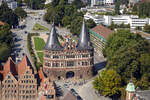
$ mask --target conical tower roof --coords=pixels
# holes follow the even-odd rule
[[[135,92],[135,87],[131,79],[126,88],[126,91],[131,92]]]
[[[44,48],[46,50],[62,50],[62,48],[58,40],[58,38],[55,27],[54,22],[53,22],[51,31],[46,44]]]
[[[77,49],[92,49],[92,47],[90,41],[90,37],[87,30],[84,19],[83,20],[82,27],[80,33],[79,40],[77,45]]]

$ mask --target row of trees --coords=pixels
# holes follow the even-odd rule
[[[110,28],[112,30],[114,30],[116,28],[130,28],[130,24],[127,24],[127,25],[123,23],[119,25],[115,24],[112,22],[113,23],[109,26],[107,27]]]
[[[93,84],[94,84],[94,88],[100,92],[102,94],[108,96],[113,97],[117,95],[120,96],[121,93],[123,95],[125,92],[125,88],[131,78],[133,79],[134,84],[142,89],[149,89],[150,87],[150,46],[149,42],[137,34],[130,33],[130,31],[126,30],[119,30],[111,35],[107,40],[106,46],[105,47],[103,51],[104,56],[107,57],[107,61],[106,70],[99,74],[99,75],[95,80]]]
[[[2,5],[0,7],[0,20],[4,22],[9,24],[11,26],[16,27],[18,24],[20,19],[22,19],[26,17],[27,17],[27,13],[20,7],[16,8],[14,11],[10,9],[6,3],[2,3]]]
[[[46,0],[24,0],[24,4],[25,2],[27,6],[31,8],[36,10],[37,9],[43,9],[44,8],[44,4]],[[19,1],[20,0],[18,0],[18,1]]]
[[[15,27],[18,25],[18,20],[26,17],[27,15],[25,11],[21,8],[18,8],[14,10],[14,11],[7,7],[9,6],[5,3],[1,3],[3,4],[0,7],[0,21],[4,22],[5,24],[2,26],[0,26],[0,48],[1,46],[0,51],[0,62],[2,62],[6,61],[8,57],[9,57],[11,53],[11,48],[13,47],[13,43],[14,44],[11,30],[10,30],[12,26]]]
[[[13,40],[12,33],[10,30],[10,26],[7,24],[2,25],[4,26],[0,26],[0,62],[3,62],[7,60],[11,53],[11,48],[12,48],[14,44]]]
[[[77,35],[79,34],[82,23],[84,13],[82,12],[78,12],[77,9],[82,7],[85,5],[79,0],[75,0],[72,4],[68,4],[68,1],[64,0],[54,0],[51,4],[47,5],[47,12],[44,17],[44,20],[48,22],[48,23],[53,21],[54,20],[56,25],[60,25],[65,27],[70,28],[70,30],[73,34],[77,34]],[[87,21],[87,23],[89,27],[90,28],[94,27],[96,25],[93,20],[91,20],[91,19]]]
[[[132,10],[132,12],[139,15],[139,17],[145,18],[146,17],[150,17],[150,5],[149,7],[150,3],[148,2],[144,2],[140,3],[138,5],[134,5],[134,6]]]

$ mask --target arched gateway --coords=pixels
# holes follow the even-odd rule
[[[73,78],[75,75],[73,71],[68,71],[66,74],[66,79],[71,78]]]

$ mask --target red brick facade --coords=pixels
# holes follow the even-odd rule
[[[84,79],[91,78],[93,75],[93,50],[78,50],[75,48],[70,50],[69,50],[57,51],[50,51],[44,50],[44,57],[43,69],[46,74],[50,77],[50,79],[54,80],[65,79],[67,78],[67,73],[69,72],[73,72],[73,74],[74,74],[72,78],[75,79]],[[68,77],[69,79],[69,76]]]

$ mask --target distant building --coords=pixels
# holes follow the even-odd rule
[[[144,90],[144,91],[137,89],[139,88],[135,89],[135,87],[132,81],[130,81],[127,86],[126,89],[126,100],[149,100],[150,98],[150,90]]]
[[[53,23],[50,35],[49,36],[46,44],[43,51],[44,51],[43,64],[43,69],[47,76],[54,80],[66,79],[70,78],[75,79],[84,79],[91,78],[93,75],[93,68],[94,60],[93,47],[90,41],[90,38],[87,30],[86,29],[85,21],[83,21],[83,22],[80,35],[79,40],[77,44],[70,39],[67,39],[69,40],[65,42],[64,46],[60,45],[57,35],[55,27]]]
[[[14,0],[0,0],[0,4],[1,6],[2,2],[6,2],[9,8],[13,10],[15,10],[18,6],[16,1]]]
[[[35,100],[39,97],[43,95],[44,96],[48,99],[45,100],[57,100],[55,94],[56,96],[55,90],[53,85],[52,85],[53,83],[46,79],[41,73],[42,70],[40,70],[39,74],[35,74],[27,57],[28,56],[24,56],[24,57],[20,63],[19,64],[15,64],[15,63],[10,57],[8,60],[4,65],[5,66],[0,66],[0,96],[2,100]],[[47,98],[50,97],[52,98]],[[47,88],[46,86],[47,84]]]
[[[102,5],[113,5],[115,1],[113,0],[91,0],[91,7]]]
[[[97,14],[93,15],[95,14],[86,13],[84,16],[85,19],[92,19],[94,20],[96,24],[102,24],[108,26],[112,24],[113,23],[118,25],[122,24],[122,23],[126,25],[129,24],[130,26],[130,28],[135,29],[137,27],[141,27],[143,28],[146,24],[150,25],[150,18],[140,18],[136,15],[120,15],[116,16],[102,15],[95,15]]]
[[[86,20],[91,19],[97,24],[104,24],[104,20],[103,16],[97,15],[93,15],[89,13],[86,13],[84,16],[85,21]]]
[[[113,31],[101,25],[97,25],[97,26],[89,30],[90,34],[91,40],[94,46],[94,48],[97,52],[101,54],[102,53],[102,49],[104,48],[106,41],[106,40],[113,32]]]
[[[46,0],[45,3],[46,4],[48,4],[52,2],[52,0]]]
[[[15,10],[18,6],[17,7],[17,2],[16,1],[12,1],[14,2],[7,3],[9,8],[13,10]]]

